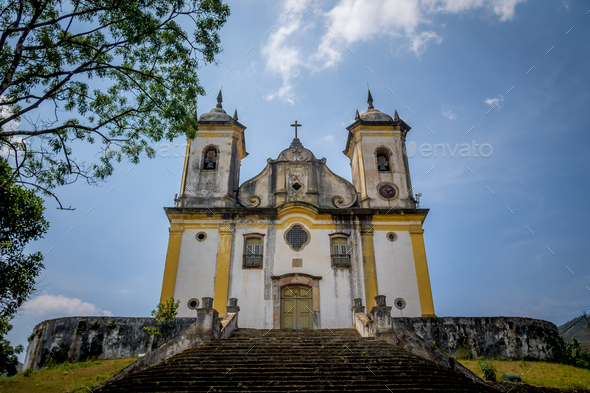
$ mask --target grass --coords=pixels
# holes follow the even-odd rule
[[[564,365],[552,363],[531,361],[517,360],[512,361],[504,360],[491,360],[492,364],[496,367],[498,382],[501,378],[502,374],[519,374],[523,382],[529,384],[544,387],[553,387],[565,390],[578,389],[590,389],[590,370]],[[459,360],[459,362],[479,376],[482,376],[477,360]]]
[[[23,373],[11,378],[0,378],[0,391],[4,393],[55,392],[73,393],[74,392],[87,392],[91,390],[137,359],[133,358],[125,358],[127,359],[105,360],[94,360],[71,364],[65,364],[31,373],[27,375]]]

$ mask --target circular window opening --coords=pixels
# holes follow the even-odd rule
[[[394,302],[396,308],[400,309],[401,310],[405,308],[406,306],[406,301],[402,298],[397,298]]]
[[[196,235],[196,239],[201,242],[204,241],[207,237],[207,236],[205,232],[201,232]]]
[[[193,298],[188,301],[187,305],[189,309],[197,309],[199,306],[199,300],[195,298]]]
[[[309,236],[307,232],[303,229],[301,225],[295,225],[286,233],[285,238],[288,243],[289,243],[293,250],[298,251],[302,249],[309,241]]]
[[[298,183],[294,183],[291,187],[297,191],[302,188],[302,185]]]
[[[398,236],[397,235],[395,232],[389,232],[387,235],[387,239],[391,242],[392,242],[396,241]]]

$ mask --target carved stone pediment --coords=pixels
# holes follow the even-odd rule
[[[311,151],[303,147],[299,139],[295,138],[288,149],[283,150],[275,160],[269,159],[267,165],[262,172],[253,178],[243,183],[238,190],[238,202],[245,207],[276,207],[291,201],[300,201],[309,203],[318,207],[335,208],[349,208],[357,203],[357,192],[353,185],[342,177],[336,175],[327,167],[325,158],[317,160]]]

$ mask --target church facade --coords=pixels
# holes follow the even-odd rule
[[[194,316],[201,297],[214,297],[214,309],[224,315],[229,298],[240,299],[240,327],[267,329],[274,328],[352,328],[353,299],[361,299],[369,312],[375,304],[374,296],[385,295],[393,307],[392,317],[422,317],[435,316],[423,237],[423,224],[429,210],[418,208],[412,190],[405,140],[410,127],[396,114],[392,117],[375,109],[369,91],[368,108],[362,115],[356,112],[355,120],[349,127],[344,153],[351,161],[352,183],[331,172],[324,158],[319,159],[295,137],[290,146],[268,161],[266,166],[257,176],[240,184],[240,164],[246,156],[245,127],[238,120],[237,111],[233,117],[224,111],[220,92],[217,107],[198,117],[199,129],[195,138],[188,143],[180,193],[176,199],[176,206],[164,209],[171,224],[161,297],[162,302],[172,298],[180,301],[178,316]]]

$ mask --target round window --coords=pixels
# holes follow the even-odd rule
[[[400,309],[401,310],[405,308],[406,306],[406,301],[402,298],[397,298],[394,302],[396,308]]]
[[[196,239],[201,242],[205,240],[207,237],[207,236],[205,232],[200,232],[196,235]]]
[[[191,298],[188,302],[187,305],[189,309],[197,309],[199,306],[199,300],[195,298]]]
[[[392,242],[396,241],[398,236],[397,235],[395,232],[389,232],[387,235],[387,239]]]

